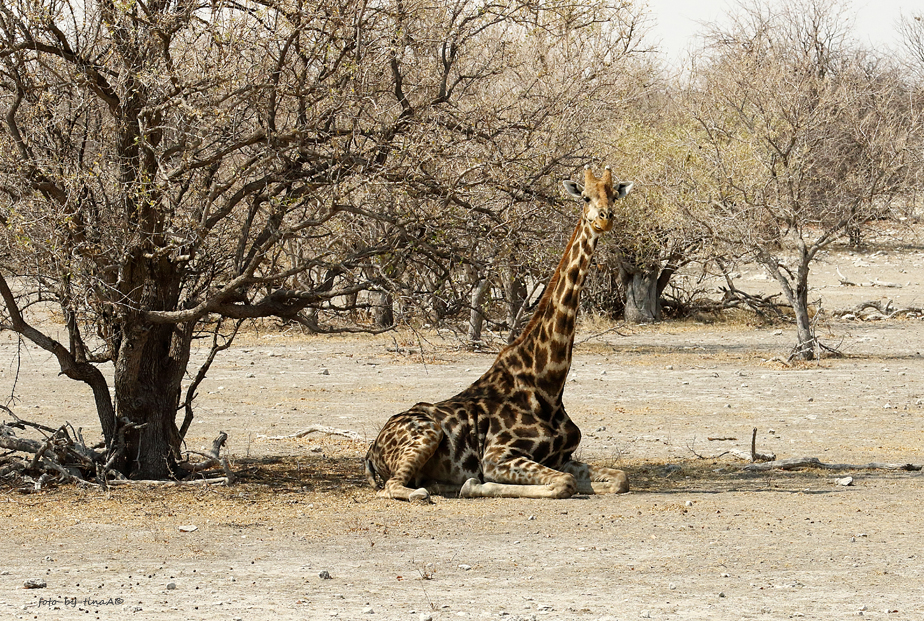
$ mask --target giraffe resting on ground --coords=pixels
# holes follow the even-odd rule
[[[500,353],[491,368],[463,392],[436,404],[420,403],[388,420],[369,450],[364,461],[370,484],[382,488],[378,496],[415,501],[428,501],[431,493],[459,493],[463,497],[567,498],[576,493],[622,493],[628,491],[628,481],[623,471],[591,466],[571,459],[582,434],[566,413],[561,398],[570,367],[580,292],[596,245],[602,233],[613,227],[615,201],[629,193],[632,183],[614,183],[608,166],[599,179],[586,168],[583,191],[574,181],[563,182],[568,194],[584,201],[583,215],[565,250],[559,266],[549,282],[533,316],[517,339]]]

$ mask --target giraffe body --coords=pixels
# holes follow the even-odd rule
[[[365,466],[371,484],[382,488],[378,495],[407,500],[427,500],[432,493],[460,493],[463,497],[490,496],[565,498],[577,493],[620,493],[629,490],[623,471],[589,466],[571,459],[581,440],[581,432],[566,414],[561,398],[570,366],[579,296],[599,236],[613,226],[613,201],[626,196],[632,184],[614,185],[609,167],[599,179],[587,168],[583,192],[572,182],[564,182],[568,193],[585,201],[584,213],[530,321],[516,340],[501,351],[491,368],[465,390],[437,404],[420,403],[388,420],[366,455]]]

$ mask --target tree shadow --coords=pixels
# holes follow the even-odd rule
[[[866,470],[846,471],[812,468],[793,470],[774,470],[759,472],[743,470],[741,464],[709,460],[694,460],[668,463],[645,463],[623,467],[630,481],[630,490],[641,493],[686,493],[773,492],[819,494],[839,493],[851,489],[836,483],[837,479],[850,475],[863,481],[891,481],[922,477],[920,472],[881,470]]]

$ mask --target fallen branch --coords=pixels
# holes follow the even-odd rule
[[[775,454],[765,454],[756,452],[756,437],[757,429],[754,428],[752,434],[750,452],[746,452],[739,449],[730,449],[713,456],[708,456],[702,455],[696,452],[693,447],[696,438],[694,437],[692,442],[687,444],[687,447],[693,455],[700,459],[708,459],[713,460],[718,459],[726,455],[731,455],[740,459],[752,462],[763,462],[775,460],[776,458]],[[708,441],[734,441],[738,439],[734,437],[708,437]]]
[[[860,318],[861,313],[869,308],[877,311],[887,319],[891,319],[899,315],[905,315],[914,316],[924,314],[924,307],[911,306],[899,308],[894,307],[892,298],[882,300],[868,300],[855,305],[852,309],[844,310],[840,310],[833,313],[836,316],[849,319]],[[878,286],[887,286],[882,283]]]
[[[773,469],[790,470],[802,468],[812,468],[832,470],[884,470],[907,471],[920,471],[924,466],[911,464],[907,464],[872,462],[865,464],[834,464],[825,463],[814,457],[803,457],[799,458],[791,458],[760,463],[754,463],[744,466],[742,470],[755,471],[765,471]]]
[[[18,418],[8,408],[4,408],[16,419],[10,423],[0,423],[0,447],[26,456],[17,455],[8,457],[2,471],[4,476],[14,473],[24,481],[32,483],[31,491],[40,491],[46,483],[54,481],[75,483],[82,486],[99,484],[106,487],[104,472],[120,478],[122,474],[110,470],[111,462],[106,462],[106,453],[87,446],[80,430],[76,430],[68,423],[54,429]],[[46,436],[43,440],[16,437],[15,429],[24,430],[28,428],[34,429]]]
[[[294,434],[279,436],[258,435],[255,437],[270,440],[281,440],[302,438],[313,433],[321,433],[329,435],[335,435],[361,441],[365,439],[363,436],[356,432],[348,430],[344,430],[318,425],[314,425]]]
[[[133,484],[114,466],[125,454],[125,435],[128,431],[141,428],[146,425],[134,423],[124,417],[120,419],[116,437],[107,450],[97,450],[86,445],[81,431],[66,423],[56,430],[20,419],[6,409],[16,419],[10,423],[0,423],[0,448],[11,452],[0,456],[0,476],[9,479],[16,477],[20,482],[29,484],[29,488],[20,488],[21,492],[40,491],[49,483],[62,482],[75,483],[82,486],[99,484],[105,490],[107,486]],[[185,484],[233,484],[235,477],[227,458],[221,456],[220,452],[228,437],[226,433],[221,432],[207,453],[186,453],[202,455],[206,461],[180,463],[181,467],[196,479],[181,482]],[[34,429],[46,436],[41,440],[17,437],[15,429]],[[210,477],[200,473],[219,466],[224,476]],[[170,484],[178,481],[151,481],[147,484]]]
[[[54,431],[43,441],[17,437],[13,428],[24,429],[28,426],[45,433],[49,428],[21,420],[16,416],[16,421],[10,424],[0,423],[0,447],[16,452],[30,455],[18,467],[9,465],[4,467],[5,475],[11,472],[39,474],[38,478],[34,481],[33,491],[40,491],[53,475],[57,475],[65,481],[77,483],[81,485],[91,484],[78,467],[87,462],[86,451],[92,451],[83,446],[80,452],[73,450],[75,443],[67,431],[67,424]]]
[[[224,445],[228,437],[227,433],[220,431],[218,436],[213,441],[212,447],[207,453],[203,453],[192,451],[187,451],[187,461],[179,464],[181,468],[188,471],[193,474],[214,468],[219,465],[225,474],[224,480],[226,484],[231,485],[234,481],[234,475],[230,467],[228,459],[220,456],[220,450]],[[206,457],[205,461],[197,463],[193,463],[189,461],[189,456],[194,454]],[[215,479],[197,479],[208,481],[218,481]]]
[[[843,286],[847,286],[852,287],[857,286],[857,283],[851,281],[845,276],[841,272],[838,266],[835,267],[836,271],[839,277],[840,285]]]
[[[229,485],[234,482],[234,478],[224,477],[218,477],[214,478],[204,478],[184,480],[141,480],[123,479],[111,480],[108,482],[109,486],[159,486],[163,487],[180,486],[211,485]]]

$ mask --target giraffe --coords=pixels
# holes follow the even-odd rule
[[[457,493],[462,497],[566,498],[576,494],[628,492],[627,476],[620,470],[592,466],[571,459],[582,434],[563,409],[562,394],[570,368],[579,297],[597,240],[614,225],[614,202],[626,196],[633,183],[614,184],[609,166],[598,179],[589,167],[585,168],[583,189],[571,180],[563,182],[567,194],[584,202],[583,215],[569,241],[557,269],[549,281],[532,317],[519,336],[499,353],[489,370],[461,393],[438,403],[419,403],[388,420],[369,449],[364,461],[367,478],[381,497],[428,502],[432,493],[444,494]]]

